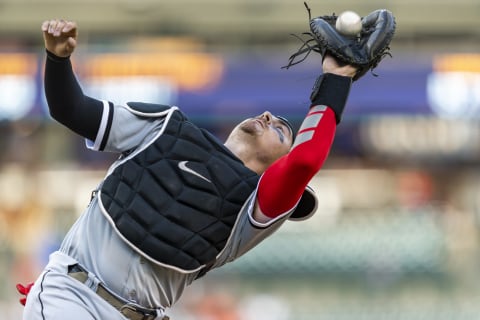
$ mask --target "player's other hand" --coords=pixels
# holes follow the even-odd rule
[[[68,21],[61,19],[54,19],[52,20],[44,21],[41,27],[43,34],[46,49],[52,53],[60,57],[67,57],[71,55],[76,47],[77,43],[77,35],[78,35],[76,22]]]

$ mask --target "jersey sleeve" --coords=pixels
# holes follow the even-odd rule
[[[223,251],[219,255],[213,268],[219,267],[224,264],[233,261],[246,253],[251,249],[278,230],[283,223],[288,219],[292,211],[288,211],[265,223],[260,223],[254,220],[253,214],[257,193],[256,189],[250,196],[240,211],[236,225]]]
[[[103,111],[101,123],[94,142],[86,139],[87,148],[97,151],[113,152],[120,153],[126,152],[134,149],[155,135],[162,126],[165,118],[168,113],[174,111],[172,107],[168,108],[161,112],[148,116],[135,111],[127,105],[115,105],[111,102],[103,101]]]

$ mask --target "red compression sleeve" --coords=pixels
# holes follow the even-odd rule
[[[314,175],[319,171],[327,157],[334,139],[336,127],[336,120],[335,113],[328,107],[319,105],[311,107],[309,112],[304,120],[298,133],[291,151],[286,155],[280,158],[265,171],[259,183],[257,198],[261,211],[268,217],[274,218],[286,212],[294,207],[301,197],[307,185]]]

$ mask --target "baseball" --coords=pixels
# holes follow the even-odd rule
[[[336,28],[338,32],[346,36],[356,36],[361,32],[362,28],[362,21],[360,16],[356,13],[352,11],[344,11],[337,17],[336,24]]]

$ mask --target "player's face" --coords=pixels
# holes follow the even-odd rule
[[[250,156],[256,157],[262,162],[269,165],[289,151],[293,142],[293,133],[288,124],[283,120],[273,115],[267,111],[260,115],[252,118],[248,118],[235,127],[231,134],[237,138],[240,142],[249,146]]]

